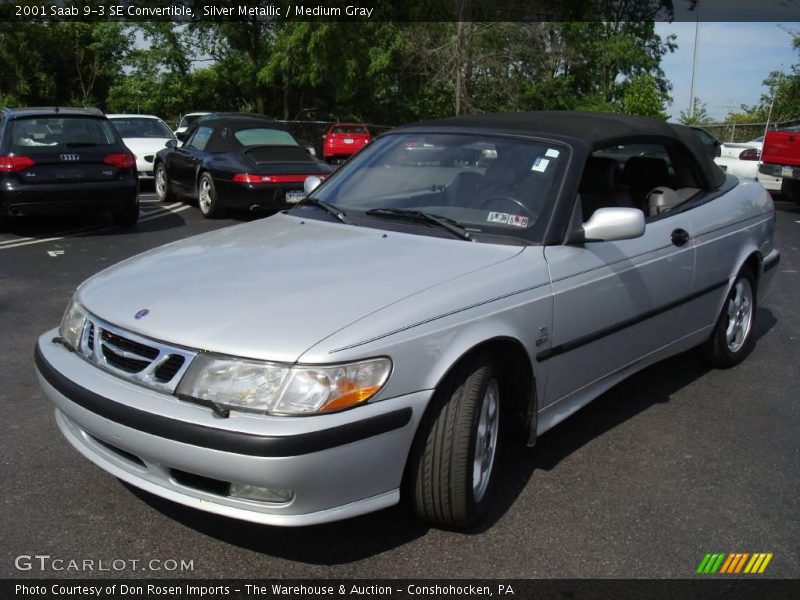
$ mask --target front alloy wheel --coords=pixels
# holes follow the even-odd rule
[[[469,527],[481,518],[490,504],[501,434],[501,398],[497,367],[488,354],[479,353],[461,362],[445,380],[435,394],[420,428],[409,463],[407,490],[416,513],[425,520],[448,527]]]
[[[483,397],[478,425],[476,433],[472,480],[473,486],[473,497],[475,502],[480,502],[486,494],[491,476],[495,458],[499,433],[499,387],[496,380],[492,379],[489,383]]]
[[[160,201],[165,202],[172,201],[175,195],[171,192],[167,176],[166,168],[163,163],[159,163],[156,167],[154,178],[154,185],[157,197]]]

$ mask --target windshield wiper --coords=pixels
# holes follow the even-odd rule
[[[364,214],[375,216],[381,216],[393,218],[399,218],[432,224],[436,225],[448,231],[461,239],[468,241],[473,241],[469,233],[461,223],[452,219],[424,211],[394,208],[377,208],[368,210]]]
[[[338,208],[328,203],[318,199],[310,197],[306,197],[298,202],[295,206],[300,206],[304,205],[311,206],[315,206],[321,208],[331,214],[339,221],[346,224],[353,224],[350,220],[346,218],[346,213]]]

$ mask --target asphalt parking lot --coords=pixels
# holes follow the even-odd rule
[[[0,437],[1,452],[0,577],[351,577],[483,577],[516,578],[626,577],[691,578],[706,552],[774,552],[765,576],[800,578],[800,350],[800,208],[779,200],[776,244],[783,254],[772,292],[757,312],[757,347],[745,363],[728,371],[709,370],[688,352],[637,374],[543,436],[536,448],[510,451],[503,458],[498,508],[483,528],[466,534],[427,528],[397,508],[343,522],[301,529],[284,529],[255,525],[194,511],[129,487],[85,460],[59,435],[50,406],[40,391],[34,375],[33,348],[37,335],[57,324],[74,288],[87,277],[116,262],[162,244],[236,223],[238,219],[205,221],[194,206],[158,203],[153,194],[144,194],[140,226],[132,232],[115,228],[106,218],[26,220],[12,224],[10,232],[0,234],[0,314],[3,326]],[[17,570],[14,559],[20,555],[46,555],[67,560],[129,561],[122,570],[90,571]],[[192,570],[169,572],[141,566],[151,559],[192,561]]]

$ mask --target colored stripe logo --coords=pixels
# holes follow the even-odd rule
[[[773,553],[706,553],[695,573],[702,574],[763,574],[773,557]]]

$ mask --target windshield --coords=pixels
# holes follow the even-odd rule
[[[144,118],[113,118],[112,123],[123,138],[165,138],[170,139],[174,137],[170,129],[160,119]]]
[[[386,135],[360,153],[314,193],[313,197],[341,209],[350,217],[369,217],[367,211],[386,208],[422,211],[458,222],[480,242],[482,234],[512,236],[533,242],[540,242],[569,154],[569,148],[556,142],[462,134],[398,134]]]
[[[106,118],[61,117],[17,118],[12,121],[10,133],[12,152],[23,154],[32,154],[38,152],[49,152],[72,148],[116,145],[118,142],[113,128]]]
[[[253,146],[276,145],[290,145],[294,146],[298,145],[295,139],[288,132],[280,130],[265,128],[251,128],[249,129],[240,129],[234,133],[234,137],[241,145],[246,147]]]

